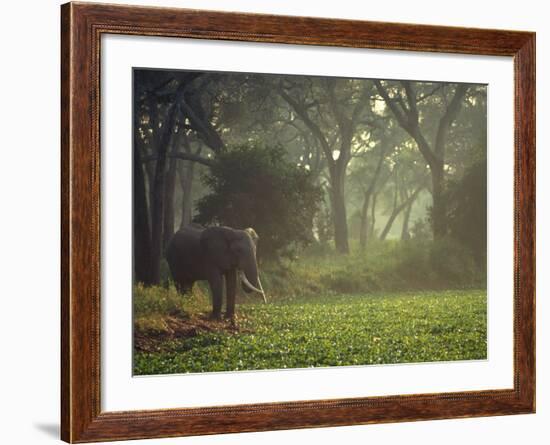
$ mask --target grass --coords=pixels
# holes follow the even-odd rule
[[[234,328],[228,323],[209,322],[206,318],[209,308],[209,299],[204,288],[198,288],[192,296],[182,297],[171,287],[146,289],[137,286],[134,293],[134,315],[136,348],[134,358],[134,371],[135,375],[338,366],[485,359],[487,355],[486,291],[479,290],[392,292],[373,294],[358,294],[336,295],[332,292],[313,298],[297,297],[275,298],[268,305],[246,302],[238,305],[238,327]]]

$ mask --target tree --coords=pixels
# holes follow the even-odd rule
[[[406,217],[404,225],[402,229],[402,238],[406,237],[404,234],[405,228],[408,224],[408,220],[412,206],[417,197],[424,187],[423,183],[416,188],[410,195],[405,189],[400,189],[396,183],[392,210],[388,219],[380,235],[380,240],[385,240],[390,231],[395,220],[404,209],[409,213]],[[401,195],[401,202],[398,204],[398,196]]]
[[[396,147],[392,153],[390,183],[392,187],[391,209],[385,225],[380,234],[380,239],[384,240],[388,235],[396,219],[404,211],[403,224],[401,234],[401,238],[408,238],[408,221],[413,206],[419,195],[426,187],[427,177],[425,165],[410,139],[406,139],[400,145]]]
[[[317,211],[322,197],[321,190],[314,182],[310,172],[289,162],[285,158],[286,151],[281,147],[251,146],[237,146],[219,155],[203,179],[212,191],[199,200],[197,205],[198,213],[194,221],[203,224],[219,224],[239,228],[253,227],[260,236],[259,253],[264,257],[276,257],[289,254],[295,247],[306,245],[312,241],[313,218]]]
[[[133,204],[134,218],[133,236],[134,246],[134,265],[135,281],[143,283],[147,285],[151,283],[150,269],[151,247],[151,236],[149,220],[149,215],[144,174],[140,153],[142,149],[141,144],[142,140],[138,137],[138,132],[134,130],[133,146],[133,183],[134,205]],[[138,128],[140,115],[138,105],[137,94],[134,97],[134,128]]]
[[[289,77],[280,82],[278,93],[291,107],[293,111],[301,120],[318,144],[324,156],[328,171],[330,201],[334,226],[334,237],[336,250],[344,254],[349,252],[348,232],[345,190],[347,169],[352,157],[352,149],[357,141],[356,137],[360,127],[373,124],[365,118],[365,114],[370,115],[371,84],[365,80],[328,78],[320,79],[308,79],[305,85]]]
[[[153,132],[153,127],[158,128],[156,118],[160,113],[158,105],[153,106],[149,101],[150,94],[153,94],[165,87],[170,82],[163,76],[153,76],[149,71],[136,71],[134,75],[133,153],[134,229],[134,266],[135,280],[148,285],[153,284],[155,278],[152,272],[152,256],[153,252],[150,211],[152,204],[152,175],[149,171],[149,200],[147,185],[142,161],[149,148],[156,145],[153,141],[157,132]]]
[[[376,80],[374,82],[379,93],[403,129],[407,131],[416,143],[430,169],[432,186],[431,188],[433,201],[432,212],[432,218],[434,238],[442,238],[447,232],[445,192],[445,152],[449,131],[461,108],[464,97],[468,89],[467,84],[437,84],[422,94],[418,94],[418,82],[402,81],[398,85]],[[436,112],[432,108],[429,118],[425,118],[428,111],[418,107],[426,102],[436,105]],[[426,121],[431,124],[435,122],[435,129],[432,133],[432,137],[427,136],[428,132],[421,124]],[[422,89],[426,90],[426,83],[422,83]],[[446,90],[452,90],[451,95],[446,94]]]
[[[451,236],[461,242],[471,251],[478,266],[482,268],[486,268],[487,234],[487,162],[485,160],[475,164],[467,170],[462,179],[449,185],[446,195],[448,203],[447,211]]]
[[[315,201],[317,210],[312,215],[306,202],[305,227],[292,218],[305,210],[297,207],[287,217],[296,224],[302,240],[316,238],[325,243],[334,241],[337,252],[349,252],[349,229],[363,248],[375,232],[375,217],[378,221],[377,235],[382,238],[394,233],[392,226],[400,222],[401,239],[409,237],[409,224],[424,216],[429,195],[419,191],[425,189],[432,194],[432,230],[435,237],[454,231],[447,187],[455,186],[474,163],[486,158],[478,139],[485,137],[486,93],[484,86],[405,81],[401,82],[301,76],[175,71],[135,70],[134,88],[134,231],[136,280],[149,284],[159,283],[162,252],[177,226],[182,227],[193,220],[255,227],[264,231],[262,249],[277,255],[299,243],[289,231],[285,234],[292,242],[282,248],[282,240],[268,234],[276,232],[263,217],[274,214],[274,208],[261,208],[261,200],[254,201],[255,213],[264,213],[252,222],[244,202],[239,201],[245,194],[230,196],[237,214],[220,199],[212,199],[212,184],[197,179],[204,173],[207,177],[222,164],[232,162],[233,154],[250,169],[233,166],[244,178],[225,177],[234,185],[251,175],[252,167],[264,172],[271,184],[255,177],[249,185],[253,190],[248,198],[273,199],[260,189],[283,187],[268,174],[280,164],[266,154],[266,145],[279,154],[288,171],[298,171],[307,176],[307,183],[323,196]],[[300,188],[299,176],[287,176],[288,182]],[[258,160],[249,152],[253,148],[260,152]],[[419,195],[423,205],[413,205]],[[196,208],[197,202],[203,202],[203,209]]]
[[[468,95],[463,105],[463,111],[457,120],[454,128],[449,160],[451,164],[449,179],[446,192],[447,210],[447,217],[449,228],[449,234],[469,250],[473,256],[477,267],[481,270],[485,270],[486,264],[487,231],[487,105],[486,86],[482,85],[471,86]]]
[[[153,186],[153,202],[151,212],[151,279],[152,283],[156,284],[160,283],[160,270],[161,260],[163,253],[163,236],[165,203],[166,187],[165,189],[167,150],[173,136],[173,130],[176,124],[179,111],[178,104],[184,94],[185,84],[180,84],[177,90],[175,100],[168,110],[168,115],[163,130],[159,139]]]
[[[353,190],[358,194],[359,201],[358,205],[359,227],[358,235],[360,248],[365,250],[367,242],[374,230],[375,196],[383,190],[391,175],[392,167],[395,163],[396,153],[400,145],[404,143],[406,135],[401,128],[390,119],[385,118],[385,126],[368,132],[364,132],[361,138],[364,143],[364,148],[356,150],[348,178]],[[369,209],[371,214],[369,217]]]
[[[134,130],[134,162],[145,162],[148,179],[149,204],[143,198],[142,193],[145,183],[140,167],[134,165],[135,185],[136,196],[139,201],[139,209],[135,209],[136,225],[139,229],[138,238],[140,258],[136,265],[136,279],[147,284],[158,284],[160,280],[160,266],[164,248],[172,236],[174,228],[174,190],[176,182],[176,158],[210,165],[210,160],[188,150],[181,150],[181,145],[186,141],[185,136],[191,133],[215,152],[223,151],[224,145],[212,122],[203,100],[210,79],[204,72],[158,72],[150,70],[137,70],[134,77],[135,93],[135,111]],[[147,225],[144,218],[148,208],[149,212]]]

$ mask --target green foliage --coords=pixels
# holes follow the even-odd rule
[[[154,352],[135,352],[134,372],[139,375],[156,374],[316,367],[483,359],[487,357],[486,291],[443,291],[372,295],[346,295],[335,297],[320,295],[314,301],[301,299],[269,304],[240,304],[239,309],[239,330],[233,332],[205,331],[193,336],[178,338],[165,342],[159,350]]]
[[[182,298],[174,289],[168,290],[158,287],[146,287],[139,283],[134,286],[133,291],[133,305],[134,317],[138,318],[144,316],[150,316],[154,314],[164,315],[174,313],[179,313],[183,312]]]
[[[448,221],[451,235],[469,249],[473,254],[478,266],[485,267],[487,243],[487,163],[486,159],[475,164],[468,169],[461,180],[449,184],[447,193],[448,207]]]
[[[192,295],[183,296],[177,292],[174,286],[164,287],[157,286],[149,287],[145,287],[140,283],[133,286],[133,306],[134,328],[145,335],[156,335],[164,332],[167,328],[166,321],[166,317],[171,316],[182,318],[187,318],[190,313],[194,313],[200,310],[208,310],[209,304],[209,298],[206,287],[203,284],[195,286]]]
[[[351,251],[349,255],[336,255],[333,246],[326,243],[314,242],[291,259],[279,260],[261,260],[260,265],[260,272],[262,283],[269,297],[279,300],[287,300],[295,298],[308,298],[315,299],[320,295],[338,295],[344,293],[362,293],[455,289],[467,289],[486,288],[486,269],[477,264],[469,249],[451,236],[435,241],[421,237],[416,237],[409,240],[389,240],[381,241],[373,238],[364,250],[360,249],[357,239],[351,242]],[[209,295],[208,284],[201,281],[192,292],[197,299],[205,298]],[[172,286],[170,274],[165,270],[163,281],[165,288]]]
[[[434,241],[423,239],[413,239],[405,241],[389,240],[384,241],[372,240],[364,251],[356,243],[352,243],[352,252],[348,255],[337,255],[325,245],[314,243],[295,260],[282,263],[263,262],[260,266],[262,282],[267,292],[275,298],[289,299],[295,296],[315,298],[319,295],[337,295],[343,293],[370,293],[383,291],[388,292],[414,290],[425,290],[486,288],[485,270],[475,266],[471,254],[462,246],[455,241],[448,239]]]
[[[459,283],[467,287],[473,285],[481,285],[485,288],[485,269],[478,267],[470,251],[462,244],[452,237],[445,237],[434,242],[430,250],[430,264],[434,272],[448,283],[455,286]]]
[[[426,241],[427,240],[431,240],[433,237],[430,218],[424,218],[416,219],[410,231],[411,233],[411,238],[418,240]]]
[[[195,220],[203,224],[217,223],[237,228],[253,227],[260,236],[259,252],[261,256],[272,257],[287,254],[297,247],[306,245],[312,240],[313,218],[318,209],[322,195],[321,191],[308,171],[285,160],[286,152],[281,146],[270,147],[241,145],[219,155],[211,169],[202,177],[212,192],[199,200],[197,207],[199,213]]]

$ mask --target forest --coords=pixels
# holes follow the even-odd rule
[[[134,303],[135,373],[144,374],[468,359],[486,358],[487,85],[426,81],[366,79],[243,73],[133,69],[133,163]],[[263,306],[255,296],[237,292],[237,324],[212,323],[206,316],[212,299],[206,282],[200,280],[187,295],[181,295],[165,258],[175,233],[190,226],[252,228],[257,235],[257,266],[269,304]],[[318,337],[300,336],[307,325]],[[350,344],[351,337],[356,345],[353,353],[338,345]]]

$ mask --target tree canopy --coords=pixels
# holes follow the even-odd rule
[[[134,266],[137,280],[146,283],[159,283],[163,250],[176,229],[193,221],[255,228],[260,235],[264,256],[277,256],[310,242],[324,244],[343,256],[356,248],[365,250],[370,242],[389,239],[406,240],[417,237],[436,239],[455,238],[479,258],[485,248],[486,228],[481,228],[473,235],[474,226],[481,223],[480,212],[486,211],[486,184],[481,176],[486,160],[486,85],[407,80],[403,81],[241,73],[136,69],[134,73]]]

